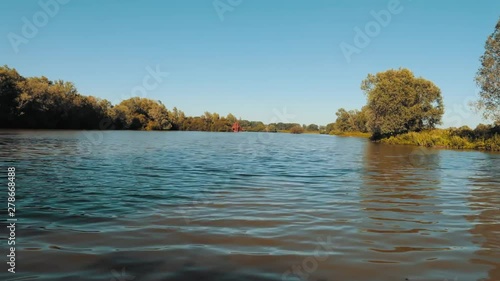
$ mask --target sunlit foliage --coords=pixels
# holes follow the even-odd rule
[[[500,18],[497,23],[494,31],[487,39],[485,46],[485,51],[480,60],[481,64],[476,76],[476,83],[480,88],[479,99],[476,104],[476,107],[484,112],[484,117],[489,118],[499,123],[500,123]]]
[[[367,97],[367,121],[366,125],[375,138],[383,136],[387,136],[433,128],[441,122],[441,118],[444,112],[443,102],[440,89],[430,81],[423,78],[417,77],[408,69],[401,69],[395,70],[391,69],[374,75],[370,74],[362,83],[361,88],[365,93]]]

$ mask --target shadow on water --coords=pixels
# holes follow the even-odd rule
[[[184,252],[175,254],[170,251],[125,251],[95,254],[78,253],[61,250],[57,252],[44,250],[45,254],[51,258],[42,258],[39,254],[36,258],[32,255],[21,255],[20,259],[29,260],[29,262],[22,265],[21,271],[13,279],[11,274],[0,280],[11,280],[70,281],[89,281],[93,280],[116,281],[130,281],[134,280],[147,281],[179,281],[198,280],[207,281],[226,280],[231,281],[236,280],[247,281],[253,280],[272,281],[281,280],[281,275],[277,273],[268,273],[249,270],[239,267],[229,266],[221,268],[220,264],[212,267],[207,260],[211,257],[206,254],[200,255],[187,254]]]
[[[101,276],[108,279],[100,279],[103,280],[110,280],[123,281],[130,280],[153,281],[188,281],[192,280],[209,281],[228,281],[239,280],[243,281],[260,280],[265,281],[278,280],[277,276],[267,276],[243,272],[237,268],[223,270],[208,268],[194,261],[185,262],[181,265],[176,265],[175,257],[162,256],[159,252],[155,257],[147,255],[140,258],[131,258],[137,253],[130,253],[129,255],[122,253],[117,253],[108,255],[89,267],[88,269],[91,276]],[[102,272],[96,272],[95,268],[102,269]],[[74,281],[79,279],[70,279]]]

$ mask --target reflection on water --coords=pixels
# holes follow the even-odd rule
[[[365,162],[364,183],[360,191],[361,197],[360,201],[363,217],[361,225],[362,239],[367,242],[367,262],[377,264],[385,264],[385,268],[389,271],[391,280],[401,280],[401,278],[433,280],[451,279],[455,276],[460,276],[466,280],[471,280],[468,272],[462,272],[462,268],[448,269],[446,264],[457,255],[463,255],[462,251],[453,244],[464,239],[455,233],[461,230],[447,227],[446,205],[453,199],[440,195],[442,187],[441,181],[446,180],[440,173],[441,157],[440,152],[417,147],[368,144],[366,147]]]
[[[1,167],[15,166],[17,171],[18,198],[18,272],[15,279],[4,270],[0,274],[2,280],[121,280],[216,280],[499,280],[499,155],[476,152],[461,152],[373,144],[363,139],[313,135],[156,132],[2,131],[0,135]],[[0,243],[6,244],[4,228]]]
[[[472,241],[477,244],[479,248],[470,260],[471,263],[483,265],[488,269],[489,276],[489,280],[500,280],[500,194],[499,190],[500,184],[500,159],[494,155],[485,154],[472,164],[473,172],[469,178],[471,186],[472,185],[469,197],[469,205],[472,212],[465,216],[472,225],[470,232],[473,236]]]

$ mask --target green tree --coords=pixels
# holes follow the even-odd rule
[[[173,111],[170,113],[172,124],[172,129],[175,130],[183,130],[183,127],[186,117],[183,111],[179,110],[175,107],[171,110]]]
[[[237,120],[237,119],[233,114],[229,113],[226,118],[231,125],[235,123]]]
[[[319,131],[319,126],[315,124],[309,124],[307,127],[307,131]]]
[[[352,131],[352,118],[349,112],[343,108],[340,108],[336,113],[337,119],[336,117],[335,125],[335,129],[342,132]]]
[[[172,128],[172,123],[169,116],[168,111],[165,106],[157,101],[139,97],[135,97],[122,101],[120,104],[113,108],[114,113],[112,115],[115,119],[114,121],[117,126],[124,129],[137,130],[168,130]]]
[[[275,124],[269,124],[266,129],[267,133],[268,132],[276,133],[277,132],[277,128],[276,128]]]
[[[354,110],[353,120],[354,126],[354,131],[359,132],[365,133],[368,132],[367,124],[368,118],[368,108],[367,106],[363,106],[361,110]]]
[[[478,109],[484,111],[484,117],[488,119],[492,119],[497,122],[500,122],[500,19],[499,19],[493,32],[487,39],[485,46],[485,53],[480,57],[481,65],[475,79],[477,84],[480,88],[479,99],[475,104]]]
[[[336,113],[337,118],[335,122],[335,130],[342,132],[367,132],[367,126],[366,128],[367,118],[367,108],[368,107],[364,106],[361,111],[357,110],[350,110],[348,111],[341,107]]]
[[[259,121],[250,121],[244,122],[244,119],[243,122],[240,122],[240,125],[243,127],[244,131],[253,132],[265,132],[266,130],[266,126],[263,122]],[[243,124],[245,125],[242,125]]]
[[[303,126],[297,125],[296,125],[291,128],[290,129],[290,133],[293,134],[301,134],[305,131],[304,130]]]
[[[370,74],[362,83],[361,88],[367,96],[368,101],[367,116],[367,126],[372,133],[374,138],[378,138],[384,136],[405,133],[411,131],[418,131],[433,128],[441,122],[441,118],[444,112],[443,103],[440,89],[433,83],[423,78],[417,78],[409,69],[402,69],[394,70],[392,69],[387,71],[378,73],[374,75]]]
[[[16,99],[17,99],[20,93],[19,84],[24,79],[17,71],[6,66],[2,66],[4,67],[0,67],[0,128],[9,128],[16,127],[15,121],[17,113],[16,109],[17,103]]]
[[[325,133],[327,134],[331,134],[329,133],[335,130],[335,128],[336,124],[334,123],[330,123],[328,124],[327,124],[325,128]]]
[[[300,125],[296,123],[284,123],[281,122],[277,123],[272,123],[269,125],[273,125],[275,126],[277,131],[289,130],[293,127],[297,125],[301,126]]]

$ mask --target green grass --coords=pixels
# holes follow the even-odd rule
[[[458,149],[472,149],[477,150],[500,151],[500,134],[497,133],[489,135],[475,135],[473,131],[466,131],[458,129],[435,129],[421,132],[412,132],[395,136],[393,136],[381,140],[382,143],[405,145],[412,145],[430,147],[436,147]]]

